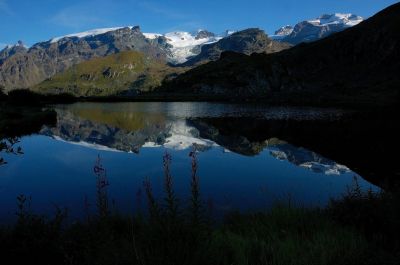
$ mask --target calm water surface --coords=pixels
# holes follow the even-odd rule
[[[18,146],[22,147],[24,155],[2,155],[9,164],[0,166],[0,222],[6,222],[13,218],[16,207],[16,198],[20,193],[32,197],[31,207],[34,212],[46,214],[53,212],[55,205],[69,208],[71,218],[81,217],[84,211],[84,197],[88,197],[93,212],[95,203],[96,177],[93,172],[93,167],[99,155],[106,170],[109,183],[109,194],[119,212],[131,213],[145,203],[142,193],[144,179],[150,178],[156,196],[161,198],[163,183],[162,159],[166,152],[171,154],[175,189],[182,201],[188,199],[190,188],[190,153],[194,148],[198,151],[199,171],[202,199],[210,202],[215,212],[221,214],[234,210],[264,210],[278,200],[289,200],[305,206],[325,206],[331,197],[342,196],[356,175],[363,189],[379,189],[365,180],[346,165],[333,161],[314,150],[309,150],[276,135],[277,130],[292,134],[299,133],[286,126],[287,122],[298,122],[339,119],[346,113],[332,109],[290,108],[275,108],[263,106],[208,103],[79,103],[71,105],[55,105],[58,121],[55,127],[44,126],[38,134],[22,137]]]

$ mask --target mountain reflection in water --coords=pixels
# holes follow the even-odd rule
[[[0,153],[8,164],[0,166],[0,197],[4,206],[0,210],[0,217],[15,212],[15,199],[20,193],[32,195],[35,210],[47,213],[53,203],[81,212],[83,198],[94,196],[94,180],[91,170],[94,161],[99,154],[103,158],[110,180],[110,196],[115,199],[122,211],[130,211],[133,207],[134,195],[148,176],[152,181],[156,195],[162,196],[162,158],[167,150],[172,156],[172,172],[178,196],[184,198],[187,192],[190,170],[190,160],[188,156],[194,145],[199,152],[199,174],[203,199],[212,198],[218,211],[261,209],[288,194],[300,204],[311,205],[326,205],[330,198],[341,196],[352,182],[355,175],[363,177],[360,183],[364,189],[373,188],[395,189],[399,182],[395,156],[387,155],[388,145],[397,150],[397,123],[392,121],[391,116],[376,116],[332,109],[267,107],[260,105],[249,105],[205,103],[78,103],[54,106],[57,116],[57,122],[44,122],[25,134],[18,133],[23,154],[17,156]]]
[[[177,150],[184,150],[195,146],[197,150],[204,152],[220,145],[228,151],[248,156],[259,155],[263,150],[268,149],[272,156],[280,160],[286,160],[295,165],[317,172],[328,174],[339,174],[351,172],[346,166],[340,165],[316,153],[301,147],[297,147],[278,139],[263,137],[263,132],[258,130],[252,125],[248,131],[237,132],[231,129],[228,134],[208,123],[209,120],[222,119],[218,116],[227,116],[227,123],[231,123],[231,119],[244,122],[238,125],[241,130],[249,124],[268,121],[268,119],[301,119],[305,117],[309,119],[334,118],[340,117],[341,113],[336,111],[319,112],[311,108],[306,116],[307,111],[302,110],[278,108],[272,109],[268,118],[258,107],[251,113],[243,112],[230,112],[228,108],[213,112],[201,108],[199,112],[183,111],[178,111],[173,107],[168,109],[167,113],[157,112],[157,106],[150,107],[150,112],[145,112],[141,109],[137,110],[135,105],[124,103],[117,107],[111,104],[97,104],[94,109],[91,104],[77,104],[56,109],[58,116],[57,127],[44,127],[40,133],[57,139],[100,150],[117,151],[139,153],[141,148],[160,147]],[[248,134],[260,133],[257,140],[249,139]],[[251,114],[257,117],[242,117]],[[207,115],[216,117],[195,117]],[[236,114],[238,118],[228,117]],[[260,121],[258,115],[264,115]]]

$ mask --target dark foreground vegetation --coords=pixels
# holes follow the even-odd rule
[[[22,148],[18,145],[20,137],[38,132],[42,127],[44,125],[54,126],[57,121],[57,114],[54,110],[45,108],[36,94],[23,90],[18,90],[14,91],[8,95],[3,94],[0,86],[0,165],[7,163],[1,155],[2,153],[23,154]]]
[[[2,110],[7,103],[7,107],[14,106],[42,106],[46,104],[67,103],[72,103],[77,101],[77,98],[70,94],[47,95],[37,93],[27,89],[19,89],[13,90],[5,94],[2,87],[0,85],[0,105]]]
[[[92,202],[82,198],[82,209],[86,217],[78,221],[69,219],[67,209],[57,208],[54,217],[37,215],[29,209],[31,198],[23,195],[18,197],[16,210],[17,220],[15,224],[0,227],[0,252],[1,264],[77,264],[81,265],[135,264],[146,265],[225,264],[246,265],[269,264],[295,265],[328,264],[400,264],[400,195],[396,190],[379,193],[361,191],[356,181],[342,199],[332,201],[325,209],[297,207],[290,203],[279,203],[271,209],[253,214],[230,213],[221,221],[216,222],[213,218],[213,204],[202,200],[197,171],[196,152],[191,152],[192,173],[190,177],[191,197],[186,200],[176,197],[173,187],[173,178],[170,172],[171,156],[164,156],[164,180],[165,198],[161,201],[156,200],[152,192],[152,184],[146,179],[143,184],[143,195],[147,202],[147,209],[139,209],[132,215],[120,215],[111,205],[107,193],[108,182],[106,173],[99,160],[94,167],[97,183],[96,214],[91,211]],[[20,154],[24,151],[18,147],[18,137],[39,131],[43,124],[56,124],[56,112],[44,108],[45,104],[60,101],[40,96],[28,91],[17,90],[5,95],[0,92],[0,140],[0,152]],[[132,200],[141,201],[140,193],[132,195]],[[302,133],[291,125],[297,136],[312,134]],[[231,121],[230,125],[239,128],[243,128]],[[271,136],[280,136],[278,132],[272,131]],[[314,145],[323,145],[313,138]],[[0,158],[0,165],[7,162]],[[218,127],[218,122],[214,121],[213,125]],[[307,126],[318,131],[315,126]],[[372,135],[381,136],[373,131]],[[251,131],[268,131],[259,129]]]
[[[106,173],[99,158],[94,167],[97,182],[96,213],[90,214],[90,203],[85,198],[83,210],[86,214],[82,221],[69,221],[67,209],[57,208],[54,217],[49,218],[32,213],[29,208],[31,198],[22,195],[17,198],[17,222],[13,225],[0,227],[0,253],[3,264],[92,264],[181,264],[230,264],[244,264],[248,265],[267,264],[399,264],[400,256],[400,197],[393,193],[384,193],[362,192],[355,177],[354,186],[339,200],[333,200],[326,209],[296,207],[289,203],[280,203],[268,211],[251,214],[231,213],[221,222],[214,222],[212,218],[212,203],[202,202],[197,169],[196,151],[190,154],[192,170],[190,181],[191,196],[186,202],[176,197],[173,186],[173,178],[170,172],[171,158],[167,153],[164,157],[164,182],[165,198],[160,202],[153,197],[151,181],[145,180],[143,184],[143,194],[147,202],[147,211],[139,210],[131,216],[118,214],[110,205],[107,193],[108,182]],[[131,197],[140,204],[141,192]]]

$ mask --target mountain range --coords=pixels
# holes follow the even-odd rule
[[[125,44],[118,52],[114,50],[109,51],[100,58],[93,57],[87,61],[78,62],[74,65],[47,78],[41,82],[29,86],[34,90],[43,93],[70,93],[76,96],[99,96],[122,95],[135,95],[153,90],[161,85],[162,81],[172,79],[195,66],[219,59],[221,53],[226,50],[230,50],[245,54],[250,54],[256,52],[270,53],[282,50],[290,47],[290,45],[271,40],[261,29],[249,29],[234,33],[222,38],[203,30],[197,32],[195,36],[185,32],[169,33],[165,35],[144,33],[138,32],[135,38],[141,40],[142,48],[138,51],[137,46],[129,47]],[[79,35],[85,37],[69,36],[49,41],[55,45],[63,41],[69,41],[74,38],[84,41],[88,38],[100,39],[105,34],[113,34],[114,30],[100,35],[88,36],[84,32]],[[122,29],[116,31],[124,30],[129,32],[130,28]],[[148,51],[153,52],[158,51],[150,55]]]
[[[142,33],[139,27],[122,27],[97,29],[53,38],[47,41],[37,43],[28,49],[20,40],[17,45],[9,45],[0,52],[0,85],[7,90],[19,88],[29,88],[39,84],[43,81],[65,71],[71,67],[80,63],[94,58],[107,56],[118,52],[132,50],[141,52],[148,56],[173,65],[182,64],[186,66],[192,66],[213,60],[217,60],[223,51],[234,51],[249,54],[256,52],[274,52],[291,47],[285,43],[280,44],[272,40],[262,31],[258,29],[248,29],[235,34],[235,31],[227,31],[221,34],[215,34],[206,30],[199,30],[195,32],[172,32],[164,34],[154,33]],[[272,39],[282,40],[275,35]]]
[[[400,2],[380,12],[366,21],[346,30],[311,43],[304,43],[278,53],[270,54],[253,54],[249,56],[241,53],[224,52],[219,60],[197,67],[182,74],[173,80],[166,82],[159,91],[165,94],[174,93],[199,97],[210,97],[222,99],[262,99],[278,102],[301,104],[360,104],[396,105],[400,97],[399,92],[400,78],[398,74],[400,67]]]
[[[135,50],[144,54],[144,56],[148,56],[163,61],[167,56],[161,45],[154,43],[146,38],[141,32],[139,27],[126,27],[107,32],[97,35],[88,35],[82,38],[78,36],[72,35],[66,36],[59,39],[54,39],[44,42],[37,43],[30,48],[21,52],[16,53],[3,60],[0,66],[0,84],[6,88],[6,91],[17,88],[28,88],[40,83],[46,79],[66,70],[72,66],[91,59],[117,53],[122,51]]]
[[[222,38],[203,30],[196,32],[196,34],[192,34],[185,32],[174,32],[163,35],[157,34],[142,33],[139,27],[126,27],[124,28],[116,28],[100,29],[54,38],[47,41],[35,44],[28,49],[21,44],[7,47],[0,52],[0,85],[5,87],[7,91],[18,88],[30,88],[60,73],[64,72],[73,66],[78,64],[95,58],[104,57],[124,51],[134,51],[142,53],[144,56],[166,64],[169,63],[173,65],[186,62],[186,60],[200,52],[200,47],[206,44],[218,41]]]
[[[134,96],[151,93],[172,99],[178,94],[190,100],[198,97],[215,99],[252,98],[270,99],[287,101],[288,97],[322,101],[326,98],[334,98],[353,97],[356,93],[363,100],[373,100],[374,96],[398,100],[393,87],[399,83],[394,73],[398,66],[398,41],[397,24],[398,4],[396,4],[365,21],[361,17],[351,14],[341,14],[323,15],[315,19],[301,22],[294,26],[283,27],[270,36],[260,29],[253,28],[235,32],[231,31],[221,34],[215,34],[206,30],[199,30],[195,32],[143,33],[138,26],[99,29],[58,37],[26,47],[21,41],[16,45],[7,47],[0,52],[0,86],[7,91],[20,88],[28,88],[45,94],[70,93],[76,96]]]

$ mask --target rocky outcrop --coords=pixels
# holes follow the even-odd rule
[[[293,31],[294,28],[292,26],[288,25],[287,25],[283,27],[282,27],[276,31],[275,30],[275,35],[274,35],[276,38],[283,37],[290,35]]]
[[[16,54],[22,54],[27,52],[28,50],[24,45],[22,41],[18,41],[17,45],[7,46],[2,50],[0,52],[0,65],[1,65],[3,61],[12,56]]]
[[[201,39],[216,37],[217,36],[213,33],[206,30],[199,30],[197,33],[197,34],[195,38],[196,40]]]

